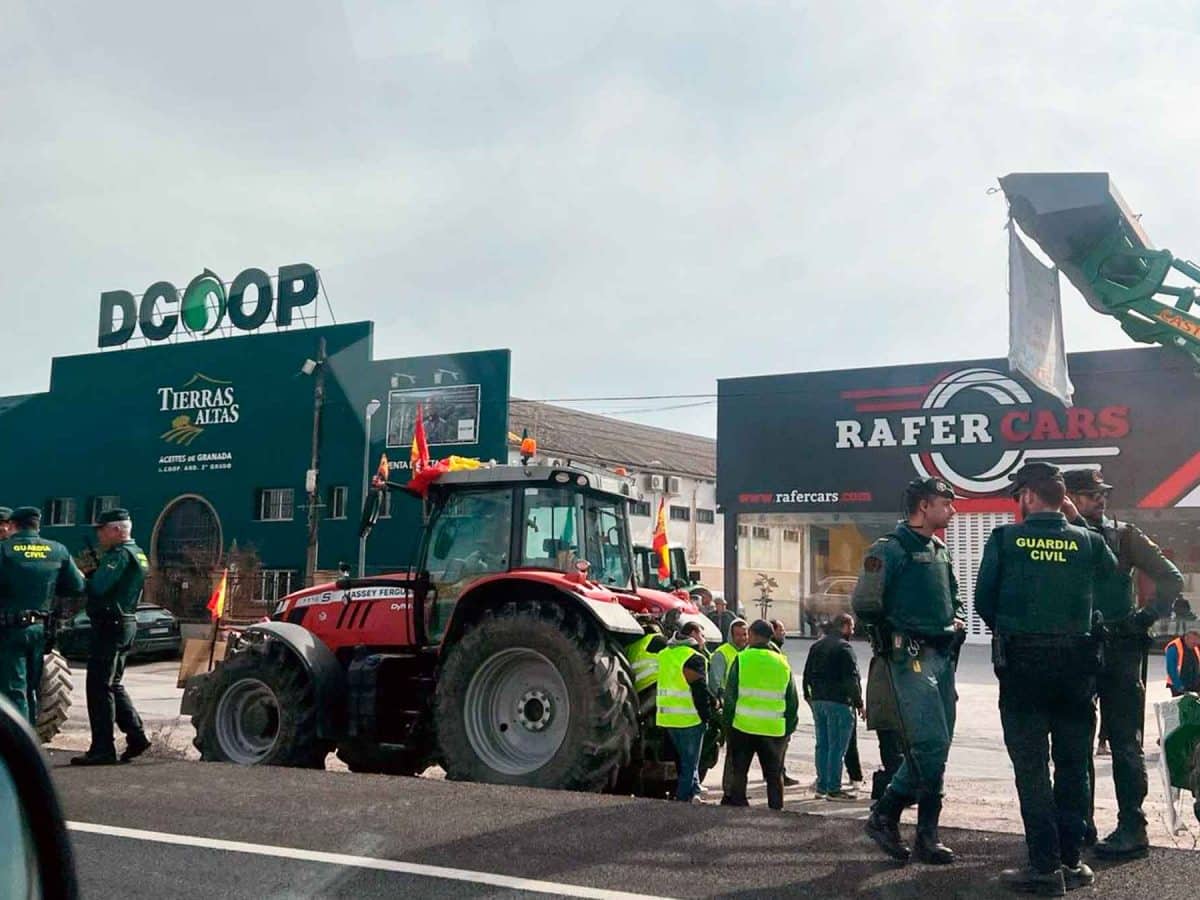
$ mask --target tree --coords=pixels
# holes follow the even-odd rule
[[[765,573],[760,572],[756,576],[754,583],[754,587],[758,588],[760,592],[760,596],[757,602],[760,607],[761,615],[761,619],[767,619],[769,609],[772,604],[771,595],[772,591],[778,589],[778,583],[775,578]]]

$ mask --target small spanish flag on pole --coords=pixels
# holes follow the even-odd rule
[[[667,532],[667,519],[665,505],[665,498],[660,498],[652,541],[652,549],[657,559],[657,572],[660,580],[665,582],[670,580],[670,559]]]
[[[223,613],[225,607],[227,595],[227,589],[228,567],[223,572],[215,590],[213,592],[207,605],[207,608],[213,620],[219,620]]]
[[[226,605],[227,593],[228,567],[226,568],[210,598],[207,607],[213,622],[213,627],[208,665],[208,670],[212,669],[216,645],[219,633],[219,624]]]

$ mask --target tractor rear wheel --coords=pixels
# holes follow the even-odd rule
[[[619,769],[627,763],[637,733],[635,696],[627,667],[594,627],[575,612],[553,602],[520,601],[485,612],[450,651],[439,678],[435,701],[438,744],[449,779],[599,792],[612,784]]]
[[[281,649],[272,653],[269,645],[242,652],[224,661],[215,672],[215,683],[207,690],[193,721],[197,734],[194,742],[203,760],[232,762],[244,765],[273,765],[297,767],[322,768],[331,746],[317,737],[315,691],[298,664]]]
[[[47,744],[57,735],[67,720],[72,702],[73,681],[67,660],[57,649],[44,655],[42,675],[40,683],[36,729],[37,737],[42,744]]]

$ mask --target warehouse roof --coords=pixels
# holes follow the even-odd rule
[[[509,404],[510,446],[518,446],[524,429],[538,442],[539,455],[548,454],[579,462],[626,468],[638,472],[690,475],[699,478],[716,479],[716,440],[709,438],[626,421],[534,401],[511,398]]]

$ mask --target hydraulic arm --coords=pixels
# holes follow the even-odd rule
[[[1116,318],[1125,332],[1138,342],[1159,344],[1184,351],[1200,368],[1200,306],[1196,306],[1200,280],[1200,266],[1172,255],[1168,250],[1156,250],[1106,173],[1014,173],[999,179],[1014,219],[1065,274],[1095,310]],[[1189,285],[1165,284],[1172,273],[1187,277]]]

